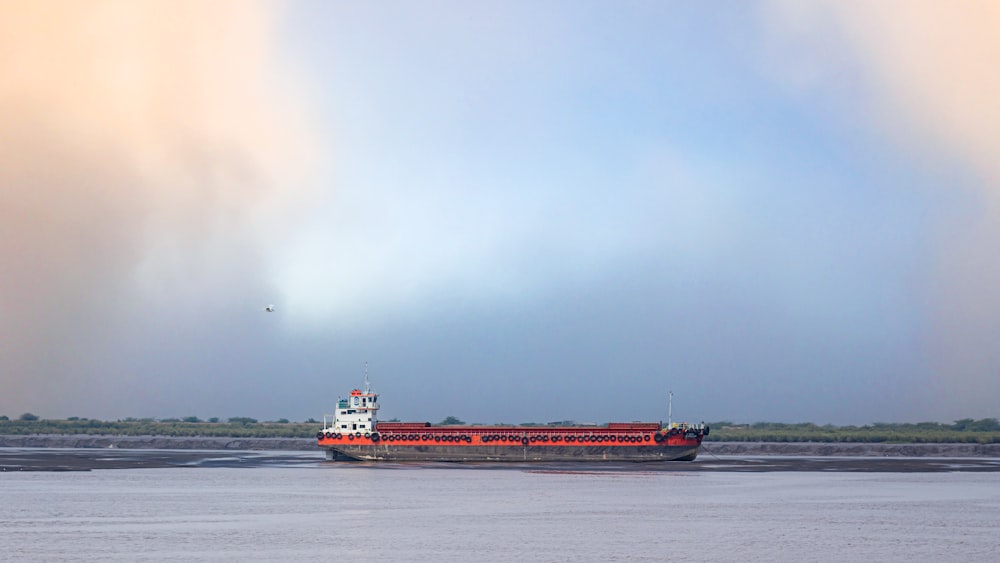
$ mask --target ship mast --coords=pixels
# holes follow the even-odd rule
[[[669,390],[668,401],[668,428],[672,426],[672,402],[673,392]]]
[[[365,394],[368,395],[371,393],[369,380],[368,375],[368,362],[366,362],[365,365],[364,373],[365,389]]]

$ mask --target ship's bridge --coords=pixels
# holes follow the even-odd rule
[[[348,398],[338,399],[337,407],[333,415],[328,415],[324,415],[324,431],[338,432],[342,434],[353,433],[365,434],[373,432],[377,422],[376,413],[379,407],[377,394],[367,388],[364,392],[358,389],[352,390]],[[332,416],[332,421],[328,425],[328,420]]]

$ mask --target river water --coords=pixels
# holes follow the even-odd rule
[[[370,465],[314,462],[262,467],[201,466],[146,469],[105,469],[87,472],[9,472],[0,474],[0,561],[642,561],[1000,561],[1000,472],[879,473],[849,472],[732,472],[647,470],[643,465],[609,470],[565,466],[488,468],[453,465]]]

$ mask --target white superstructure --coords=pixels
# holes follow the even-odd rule
[[[366,378],[365,390],[353,389],[347,399],[339,399],[334,415],[324,415],[324,425],[323,432],[339,433],[343,435],[352,434],[359,436],[367,436],[373,432],[377,423],[378,395],[372,392]]]

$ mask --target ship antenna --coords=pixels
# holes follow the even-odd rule
[[[668,401],[668,427],[672,427],[672,402],[673,392],[669,390]]]

